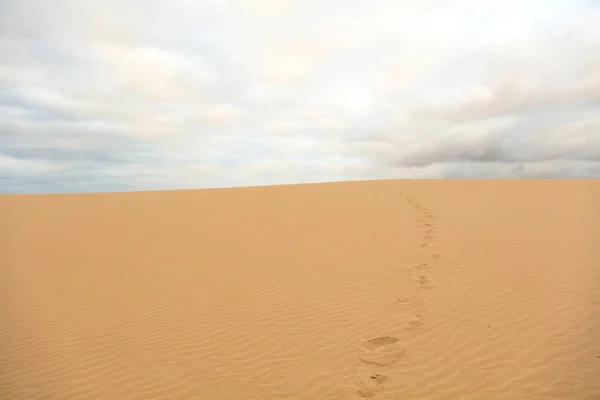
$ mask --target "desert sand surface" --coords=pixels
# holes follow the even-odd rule
[[[600,399],[600,180],[387,180],[200,190],[116,193],[0,196],[0,315],[0,399],[240,399],[555,399]]]

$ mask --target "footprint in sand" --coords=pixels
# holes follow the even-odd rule
[[[408,296],[404,296],[398,299],[399,302],[403,304],[408,304],[414,301],[414,297],[409,295]]]
[[[363,348],[359,356],[360,360],[368,364],[374,364],[382,366],[390,365],[396,362],[405,354],[406,348],[398,343],[399,339],[397,337],[387,336],[383,336],[368,340],[363,343]]]
[[[424,325],[423,317],[420,315],[415,315],[408,320],[405,326],[405,330],[412,331],[416,330]]]
[[[364,398],[371,398],[383,390],[383,385],[388,379],[388,375],[376,373],[370,374],[363,373],[365,374],[360,374],[356,377],[355,382],[358,387],[357,393],[359,397]]]
[[[425,263],[420,263],[422,264],[418,264],[412,267],[417,270],[421,270],[425,269],[429,267],[429,264]]]
[[[430,280],[426,276],[422,275],[419,275],[412,278],[412,282],[418,287],[424,289],[433,288],[433,286]]]

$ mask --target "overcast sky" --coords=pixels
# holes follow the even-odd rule
[[[364,179],[463,177],[600,177],[600,1],[588,0],[62,0],[0,0],[0,193],[84,192],[217,187]]]

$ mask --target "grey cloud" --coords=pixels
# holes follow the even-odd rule
[[[530,126],[526,125],[532,122],[525,118],[499,130],[494,131],[482,124],[469,129],[460,130],[455,128],[454,133],[427,140],[417,146],[413,146],[400,153],[400,157],[396,160],[397,164],[407,166],[423,166],[434,163],[471,162],[535,162],[555,160],[574,161],[600,161],[600,117],[588,124],[581,124],[577,122],[559,123],[553,125],[549,123]]]
[[[536,163],[548,161],[600,162],[600,137],[598,128],[600,120],[596,120],[592,125],[580,127],[575,122],[538,129],[527,127],[525,122],[513,124],[502,130],[494,132],[482,127],[471,129],[475,133],[464,131],[448,135],[441,134],[426,138],[413,144],[407,144],[405,140],[396,142],[389,139],[370,153],[370,157],[376,159],[380,168],[413,167],[424,167],[435,164],[450,164],[463,163],[468,176],[468,166],[474,163],[489,163],[497,166],[498,163]],[[563,168],[555,171],[573,173],[582,170],[577,168],[569,169]],[[473,168],[473,176],[477,176],[477,172]]]
[[[574,162],[556,161],[548,161],[550,162],[527,163],[458,163],[453,163],[446,166],[443,171],[440,177],[445,178],[529,178],[539,179],[560,178],[579,178],[586,179],[599,177],[600,171],[600,162],[586,162],[578,161]]]

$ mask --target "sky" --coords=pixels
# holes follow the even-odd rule
[[[446,178],[600,178],[600,0],[144,0],[0,0],[0,193],[65,193],[205,188],[373,179]]]

